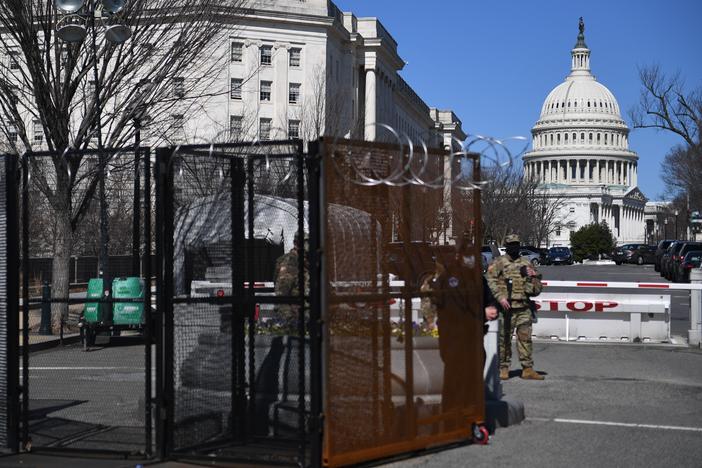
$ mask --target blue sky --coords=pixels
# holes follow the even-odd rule
[[[401,73],[430,107],[452,108],[462,120],[464,129],[469,133],[504,137],[516,135],[528,136],[548,92],[563,80],[570,70],[570,50],[576,42],[579,15],[584,17],[586,42],[591,50],[591,68],[596,78],[613,92],[619,103],[624,118],[631,127],[627,112],[638,102],[640,90],[637,67],[658,63],[665,72],[679,72],[689,88],[702,86],[702,0],[590,0],[584,1],[540,0],[496,0],[492,1],[444,0],[334,0],[340,9],[353,12],[358,16],[378,17],[399,44],[399,54],[408,63]],[[674,135],[650,129],[635,129],[630,135],[630,148],[639,154],[639,186],[650,200],[660,199],[665,189],[659,175],[661,161],[670,147],[683,141]]]

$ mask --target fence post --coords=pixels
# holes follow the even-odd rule
[[[693,346],[702,347],[702,290],[696,289],[690,290],[690,328],[688,331],[688,339],[689,345]],[[690,276],[690,280],[692,284],[702,284],[702,268],[691,269]]]
[[[484,337],[485,364],[483,373],[484,377],[486,397],[489,400],[500,400],[502,396],[501,382],[499,376],[499,338],[500,332],[498,320],[493,320],[488,322],[488,332]]]
[[[41,335],[52,335],[51,312],[51,287],[48,281],[45,280],[42,285],[42,292],[41,315],[41,321],[39,333]]]

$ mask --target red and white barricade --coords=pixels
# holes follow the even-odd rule
[[[537,315],[538,319],[534,325],[532,333],[535,337],[548,339],[588,341],[664,342],[670,341],[670,295],[608,294],[590,292],[574,293],[555,293],[545,292],[534,299],[538,309]]]

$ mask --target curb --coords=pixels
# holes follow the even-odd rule
[[[38,351],[49,349],[56,347],[61,346],[61,341],[58,337],[55,339],[47,340],[42,342],[36,343],[29,343],[29,352],[33,352]],[[70,344],[74,344],[80,342],[80,335],[79,334],[75,335],[64,337],[63,342],[64,345]],[[24,346],[19,346],[20,353]]]
[[[515,425],[521,423],[525,418],[524,404],[521,401],[504,398],[500,400],[486,400],[485,404],[486,412],[486,425],[490,433],[494,433],[496,428],[500,427],[502,428]]]

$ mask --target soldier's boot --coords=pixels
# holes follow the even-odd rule
[[[532,367],[525,367],[522,371],[521,377],[522,379],[533,380],[544,380],[545,377],[536,372]]]
[[[505,380],[509,379],[509,368],[505,367],[501,367],[500,370],[500,378],[501,380]]]

